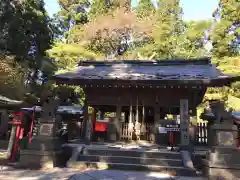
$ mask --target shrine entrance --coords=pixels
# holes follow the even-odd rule
[[[138,107],[134,106],[131,111],[128,106],[123,106],[120,111],[121,111],[120,116],[116,125],[116,129],[118,129],[119,135],[119,140],[122,141],[129,141],[140,140],[151,141],[151,136],[150,138],[151,130],[154,125],[154,119],[153,108],[149,107],[138,106]],[[95,138],[92,139],[96,140],[100,140],[99,139],[103,140],[106,135],[100,135],[104,133],[102,132],[101,134],[102,129],[97,127],[103,124],[107,124],[112,122],[110,121],[117,118],[116,107],[102,106],[104,107],[94,107],[95,110],[96,108],[96,123],[93,124],[94,128],[94,134]],[[107,128],[105,132],[106,134],[107,132]]]

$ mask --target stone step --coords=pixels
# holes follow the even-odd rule
[[[74,168],[78,169],[87,168],[108,169],[127,170],[146,171],[165,172],[176,175],[181,176],[196,177],[196,170],[189,168],[184,167],[181,156],[180,152],[170,151],[165,148],[141,148],[143,147],[135,148],[114,147],[94,146],[88,146],[82,145],[74,147],[65,149],[71,156],[66,166],[70,168]]]
[[[87,155],[104,156],[114,156],[133,157],[140,157],[156,159],[177,159],[181,160],[181,156],[179,152],[174,152],[168,151],[164,149],[160,149],[156,151],[152,151],[136,150],[116,149],[110,148],[84,148],[84,150],[82,152],[83,155]]]
[[[87,161],[72,161],[68,163],[68,167],[70,168],[77,169],[91,168],[98,169],[114,169],[128,171],[128,170],[135,171],[147,171],[162,172],[171,174],[177,176],[197,177],[196,171],[187,168],[175,166],[166,166],[156,165],[138,164],[130,163],[132,164],[118,163],[110,163],[95,161],[97,162]]]
[[[145,164],[149,165],[164,166],[175,166],[182,167],[183,165],[182,160],[174,159],[158,159],[154,158],[138,157],[117,156],[105,156],[99,155],[101,156],[91,155],[79,155],[77,161],[83,161],[98,162],[115,163],[134,164],[139,164],[143,165]]]

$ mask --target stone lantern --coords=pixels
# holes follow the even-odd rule
[[[202,115],[207,117],[211,124],[209,127],[209,134],[208,132],[210,150],[207,154],[206,158],[203,161],[204,169],[208,176],[212,179],[216,179],[220,177],[228,179],[233,179],[240,176],[240,171],[235,169],[240,169],[240,154],[237,149],[236,145],[237,141],[236,142],[237,136],[237,130],[238,130],[236,125],[234,125],[234,121],[232,116],[232,112],[225,110],[224,103],[219,101],[212,101],[210,104],[210,108],[208,114]]]

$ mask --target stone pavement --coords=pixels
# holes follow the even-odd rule
[[[108,170],[98,170],[100,171],[95,170],[91,170],[83,173],[76,174],[72,176],[71,176],[69,180],[82,180],[80,179],[89,180],[205,180],[204,178],[200,178],[178,177],[172,177],[169,175],[161,173],[147,172],[140,172],[128,171]]]
[[[166,174],[157,173],[151,172],[136,172],[128,171],[106,170],[87,170],[83,172],[82,172],[78,170],[73,170],[68,168],[58,169],[60,168],[56,168],[54,169],[45,171],[29,170],[21,170],[7,169],[0,171],[0,179],[3,180],[205,180],[205,178],[199,178],[177,177],[172,177]]]
[[[73,175],[77,173],[79,173],[79,171],[66,168],[60,169],[61,168],[56,168],[49,170],[21,170],[10,168],[8,169],[4,168],[4,169],[0,171],[0,179],[3,180],[59,180],[66,180]]]

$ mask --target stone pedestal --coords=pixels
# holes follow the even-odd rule
[[[57,154],[60,153],[61,147],[61,142],[56,133],[60,123],[58,116],[56,116],[56,110],[59,103],[57,98],[48,98],[44,104],[43,105],[41,115],[39,128],[37,136],[35,136],[32,140],[32,142],[28,145],[28,149],[21,150],[20,155],[20,160],[19,164],[21,167],[40,168],[45,168],[43,167],[51,168],[57,165]]]
[[[203,162],[204,166],[204,171],[207,176],[212,180],[221,178],[223,179],[230,180],[234,180],[240,178],[240,152],[238,151],[236,146],[237,128],[236,126],[229,124],[214,124],[216,125],[212,125],[210,130],[211,134],[210,133],[211,139],[210,144],[212,147],[210,151],[207,155]]]
[[[20,155],[20,157],[19,166],[23,167],[38,168],[52,168],[56,166],[57,166],[57,156],[60,152],[61,148],[61,143],[59,139],[55,135],[55,121],[44,121],[46,122],[41,121],[40,123],[39,132],[38,136],[37,136],[33,139],[31,144],[28,145],[28,149],[21,150]]]

